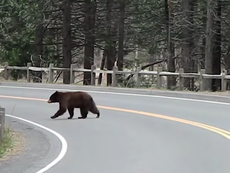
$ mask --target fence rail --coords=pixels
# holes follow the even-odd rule
[[[27,67],[10,66],[9,67],[7,62],[6,64],[7,65],[0,67],[4,72],[4,79],[8,81],[8,71],[11,70],[26,70],[27,72],[27,82],[30,82],[30,71],[39,71],[44,73],[42,74],[48,74],[48,83],[53,83],[54,79],[54,71],[69,71],[70,73],[70,83],[74,83],[74,72],[90,72],[91,74],[91,85],[95,85],[95,74],[98,73],[112,74],[112,86],[115,87],[117,86],[117,75],[120,74],[131,74],[135,75],[136,79],[136,87],[140,87],[141,79],[140,80],[141,75],[149,75],[156,76],[157,80],[157,87],[158,89],[162,88],[162,77],[165,76],[174,76],[179,78],[179,90],[183,90],[183,83],[184,78],[197,78],[199,81],[200,87],[200,91],[204,91],[204,80],[207,79],[220,79],[221,81],[221,91],[226,91],[227,87],[227,80],[229,80],[230,79],[230,75],[227,75],[227,71],[225,70],[219,75],[215,75],[205,74],[205,69],[201,69],[200,72],[196,73],[184,73],[184,69],[179,69],[179,72],[175,72],[175,73],[172,72],[162,71],[162,67],[158,67],[157,71],[143,71],[139,66],[136,71],[129,71],[131,70],[123,71],[118,71],[118,67],[116,66],[113,67],[113,70],[99,70],[95,68],[97,67],[93,65],[92,64],[91,69],[84,69],[78,68],[77,69],[76,64],[71,64],[71,68],[62,68],[56,67],[51,63],[48,68],[40,67],[33,67],[32,68],[31,63],[27,63]]]
[[[0,144],[2,139],[3,138],[5,126],[5,108],[0,107]]]

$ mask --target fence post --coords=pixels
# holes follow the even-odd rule
[[[227,70],[223,70],[222,76],[221,79],[221,90],[222,92],[226,91],[226,82],[227,84],[225,77],[227,73]]]
[[[44,71],[42,71],[42,83],[46,83],[46,72]]]
[[[8,62],[5,62],[4,69],[4,79],[7,80],[8,80]]]
[[[179,90],[183,90],[184,84],[183,86],[184,82],[184,78],[182,77],[182,73],[184,73],[184,69],[182,68],[180,68],[179,71]]]
[[[5,108],[0,107],[0,143],[2,139],[4,134],[5,124]]]
[[[94,70],[96,70],[96,66],[95,65],[91,65],[91,85],[95,85],[95,78],[96,74],[95,74]]]
[[[203,74],[205,74],[205,69],[201,69],[200,72],[200,79],[199,77],[200,83],[200,91],[204,91],[204,81]]]
[[[117,76],[116,76],[118,69],[119,68],[115,65],[113,68],[112,79],[112,86],[115,87],[117,86]]]
[[[70,84],[73,84],[74,82],[74,69],[73,71],[74,67],[74,64],[71,64],[70,69]]]
[[[162,67],[158,66],[157,71],[157,89],[160,89],[162,85],[162,77],[160,76],[160,72],[162,72]]]
[[[30,82],[30,72],[29,67],[31,67],[31,63],[27,63],[27,82]]]
[[[52,70],[53,66],[53,63],[50,63],[49,66],[49,83],[53,83],[53,68]]]
[[[136,73],[136,87],[140,87],[141,81],[141,74],[140,76],[141,67],[138,67]]]

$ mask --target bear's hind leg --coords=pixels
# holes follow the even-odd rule
[[[91,107],[89,110],[89,111],[94,114],[97,114],[97,117],[95,118],[99,118],[100,117],[100,113],[98,109],[96,108],[92,109]]]
[[[88,112],[89,111],[85,108],[80,108],[81,117],[78,117],[78,119],[83,119],[87,118]]]
[[[70,107],[72,108],[68,108],[68,110],[70,117],[69,115],[68,119],[72,119],[74,115],[74,108]]]
[[[51,115],[51,119],[54,119],[60,116],[66,112],[66,108],[61,107],[52,117]]]
[[[97,117],[95,118],[99,118],[100,116],[100,112],[97,107],[94,101],[93,100],[92,98],[91,104],[89,106],[89,108],[88,108],[91,113],[96,114],[97,114]]]

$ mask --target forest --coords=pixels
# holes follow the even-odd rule
[[[185,73],[194,73],[204,69],[206,74],[219,74],[225,69],[229,75],[230,73],[230,1],[226,0],[114,0],[25,0],[2,0],[0,7],[0,63],[8,62],[11,66],[26,66],[29,61],[35,67],[47,67],[51,62],[57,67],[70,68],[70,64],[75,64],[79,67],[90,69],[93,64],[100,69],[112,70],[115,63],[120,71],[127,69],[135,69],[140,66],[142,70],[152,70],[160,66],[163,67],[164,71],[175,72],[182,68]],[[205,81],[205,87],[207,90],[216,91],[221,88],[221,83],[219,79],[210,79]],[[193,78],[185,78],[184,83],[184,88],[190,90],[195,90],[197,81]],[[122,86],[132,85],[128,81],[134,76],[130,75],[126,76],[120,75],[118,82]],[[169,76],[167,79],[167,88],[170,89],[176,86],[176,76]],[[89,85],[91,80],[91,76],[89,72],[84,72],[82,77],[83,85]],[[64,71],[62,75],[63,83],[70,84],[70,72]],[[33,82],[41,82],[41,72],[33,72]],[[112,75],[107,73],[107,81],[106,85],[110,86],[112,82]],[[148,78],[141,80],[145,82],[147,87],[152,85]],[[98,78],[98,84],[101,84],[102,73]],[[15,71],[13,75],[19,78],[18,74]]]

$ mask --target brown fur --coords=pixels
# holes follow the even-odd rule
[[[50,97],[48,101],[48,103],[59,103],[59,110],[52,116],[50,117],[53,119],[58,117],[65,113],[68,108],[69,115],[68,119],[72,119],[74,115],[74,108],[80,108],[81,117],[77,117],[80,119],[86,119],[89,111],[94,114],[97,114],[97,118],[101,117],[100,116],[100,113],[93,99],[88,93],[80,91],[74,92],[61,92],[55,91]]]

